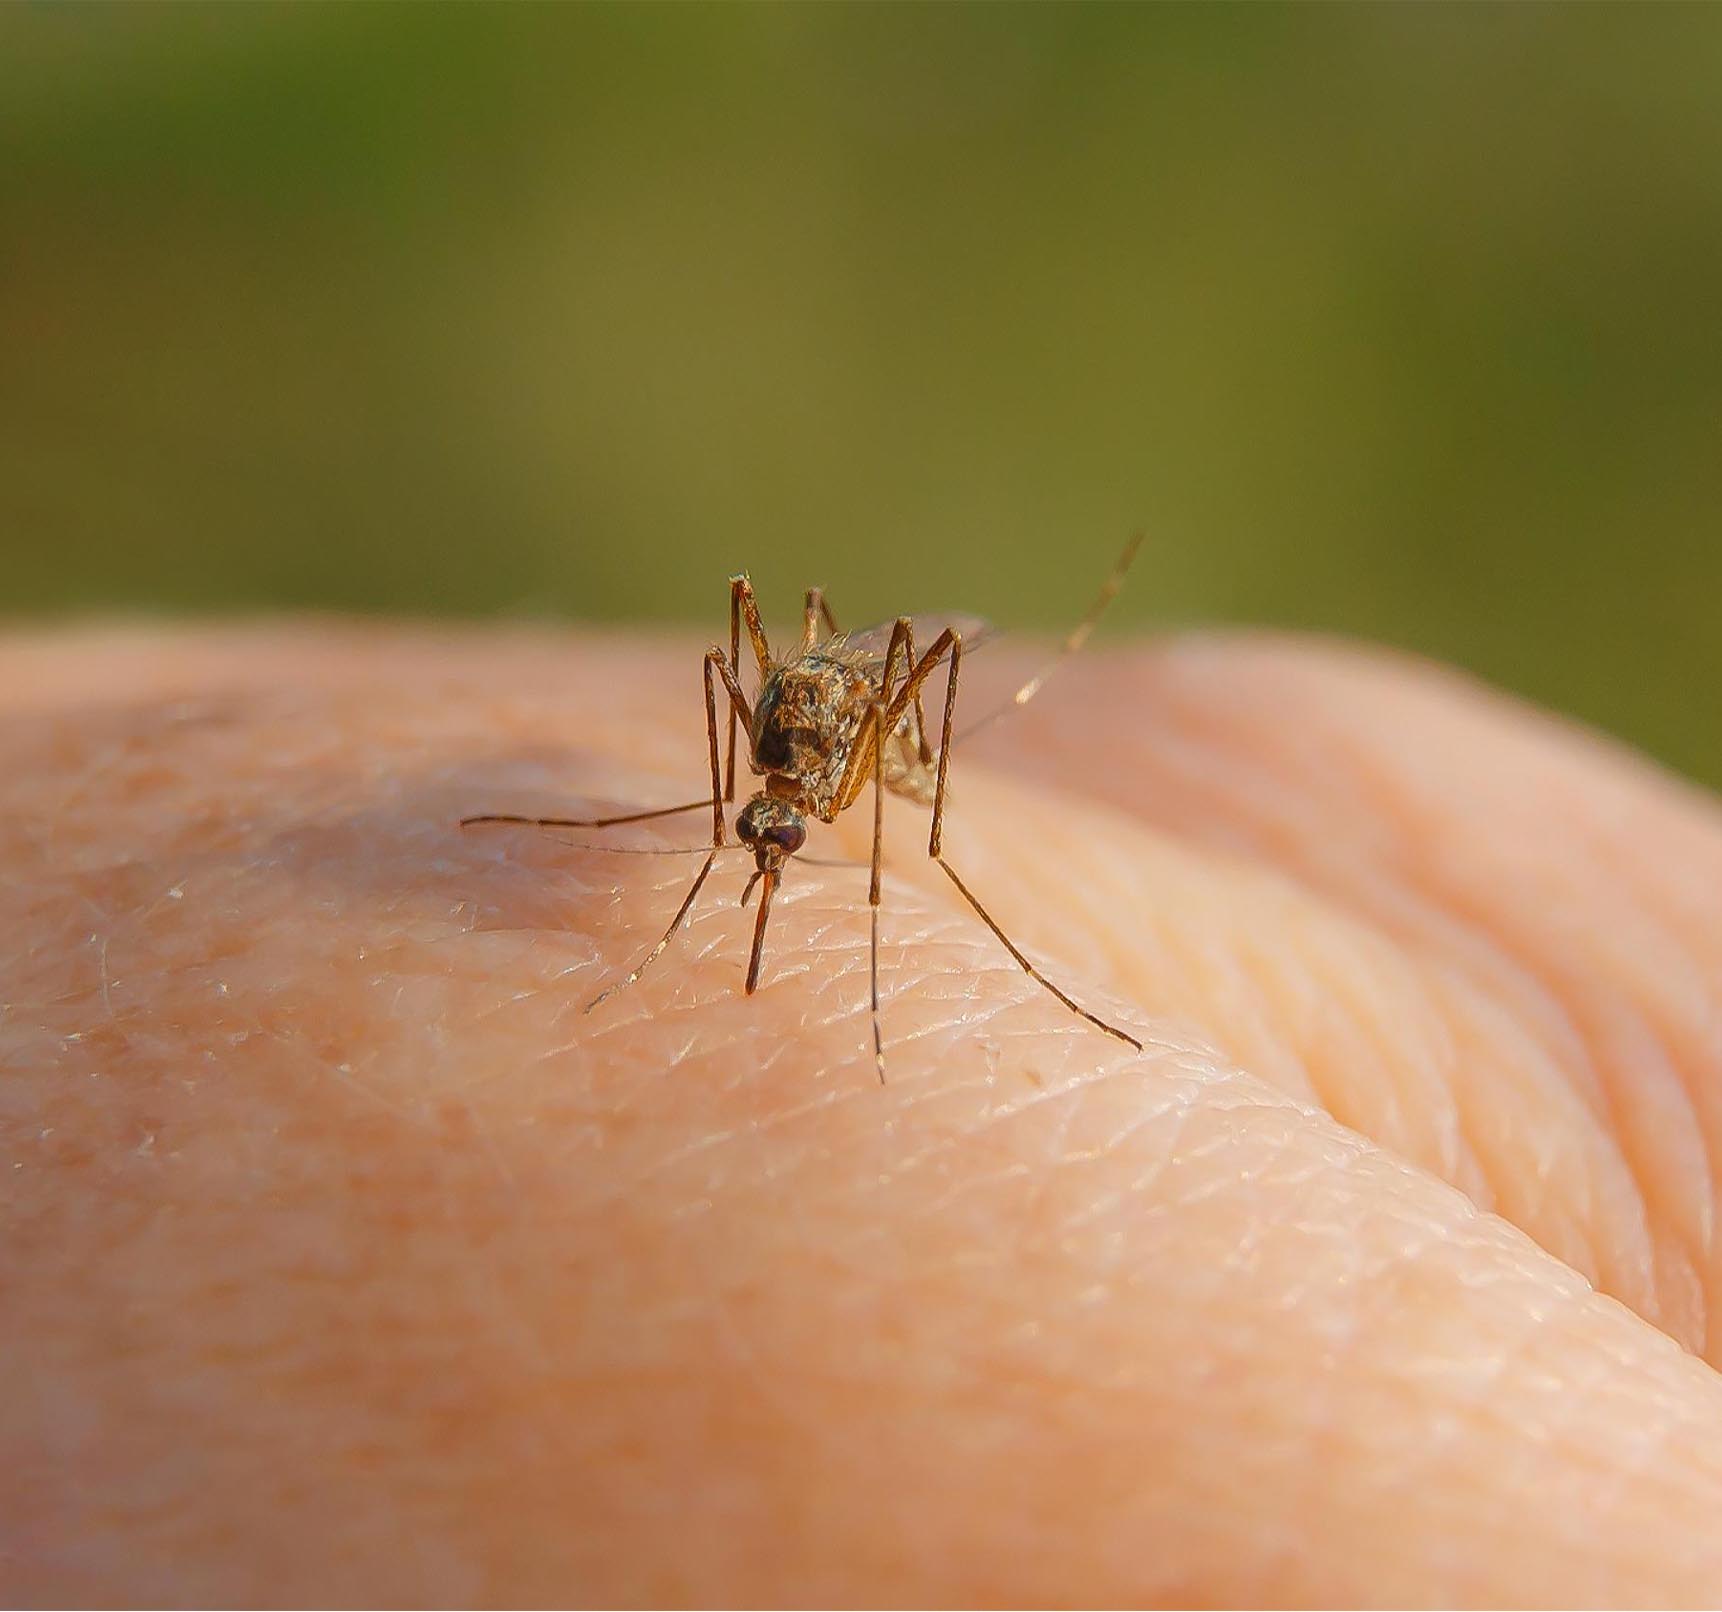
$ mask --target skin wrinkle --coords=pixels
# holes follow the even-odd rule
[[[1503,1109],[1498,1093],[1489,1105],[1466,1103],[1471,1087],[1456,1083],[1460,1115],[1471,1106],[1483,1110],[1466,1126],[1468,1134],[1488,1126],[1496,1133],[1484,1154],[1490,1178],[1502,1184],[1480,1201],[1521,1225],[1534,1225],[1544,1246],[1638,1308],[1654,1312],[1658,1303],[1654,1282],[1655,1263],[1645,1230],[1646,1209],[1625,1157],[1601,1128],[1589,1108],[1576,1098],[1538,1048],[1503,1066],[1526,1091],[1525,1100],[1511,1111]],[[1449,1024],[1467,1027],[1481,1014],[1492,1022],[1467,1040],[1478,1048],[1511,1046],[1516,1035],[1492,1004],[1479,998],[1462,978],[1452,983],[1458,1001],[1450,1011]],[[1593,1230],[1600,1181],[1612,1187],[1608,1238],[1598,1239]],[[1571,1168],[1551,1168],[1551,1152],[1573,1161]]]
[[[1511,969],[1516,962],[1476,923],[1460,924],[1418,892],[1383,880],[1375,861],[1404,861],[1405,832],[1384,840],[1386,826],[1394,820],[1371,813],[1347,822],[1346,855],[1337,859],[1323,848],[1334,845],[1333,813],[1319,809],[1318,802],[1329,793],[1326,771],[1302,781],[1302,789],[1286,789],[1287,777],[1265,759],[1281,740],[1286,723],[1262,721],[1258,702],[1240,701],[1234,708],[1203,701],[1200,688],[1190,696],[1181,712],[1184,721],[1201,732],[1185,745],[1182,780],[1195,784],[1199,811],[1179,814],[1186,828],[1211,820],[1251,827],[1244,843],[1255,855],[1295,872],[1316,869],[1331,876],[1325,884],[1336,886],[1369,916],[1375,913],[1474,960],[1485,980],[1492,969]],[[1224,794],[1211,790],[1211,783],[1228,777],[1228,752],[1243,749],[1247,770],[1241,782]],[[1298,832],[1263,836],[1263,826],[1273,820],[1298,823]],[[1156,732],[1152,758],[1158,760],[1163,746]],[[1153,790],[1142,797],[1152,806]],[[1352,794],[1347,776],[1345,798]]]
[[[1270,800],[1283,797],[1283,791],[1277,795],[1271,779],[1265,776],[1258,779],[1252,792],[1252,801]],[[1194,753],[1193,745],[1190,750]]]
[[[1414,1134],[1408,1113],[1409,1082],[1388,1077],[1391,1053],[1398,1045],[1407,1074],[1415,1075],[1420,1124],[1430,1133],[1436,1171],[1461,1185],[1486,1208],[1492,1195],[1474,1146],[1467,1137],[1463,1109],[1451,1091],[1451,1038],[1414,980],[1400,978],[1402,960],[1371,942],[1374,937],[1340,931],[1330,937],[1307,920],[1297,923],[1298,954],[1309,956],[1308,972],[1316,977],[1318,990],[1304,993],[1305,1000],[1343,1005],[1344,1013],[1324,1012],[1334,1034],[1343,1037],[1352,1018],[1359,1033],[1345,1041],[1344,1056],[1324,1058],[1321,1063],[1346,1071],[1350,1088],[1343,1100],[1330,1078],[1324,1104],[1342,1122],[1370,1133],[1373,1128],[1356,1117],[1385,1102],[1372,1133],[1400,1140]],[[1373,993],[1358,989],[1358,977],[1376,977],[1378,989]],[[1415,1014],[1416,1033],[1403,1033]]]
[[[1189,1048],[1130,1058],[1077,1025],[944,908],[925,907],[937,946],[901,966],[891,1008],[923,1060],[883,1095],[855,1080],[857,974],[786,970],[771,1001],[741,998],[733,946],[686,957],[607,1054],[576,1020],[584,988],[656,930],[606,918],[597,948],[546,923],[499,953],[496,931],[466,933],[472,899],[527,906],[534,870],[483,864],[411,779],[399,789],[406,843],[385,852],[380,820],[332,863],[274,858],[265,877],[231,885],[212,856],[192,911],[244,925],[250,957],[282,956],[285,922],[311,891],[310,952],[262,998],[271,1011],[341,983],[355,928],[409,938],[381,951],[390,974],[422,969],[431,996],[348,992],[332,1038],[290,1018],[252,1037],[152,1126],[162,1154],[123,1166],[153,1181],[177,1151],[191,1213],[256,1226],[247,1194],[283,1156],[322,1169],[332,1135],[357,1131],[348,1180],[324,1182],[347,1214],[394,1224],[434,1204],[436,1237],[413,1233],[399,1271],[358,1291],[342,1327],[315,1326],[327,1271],[292,1279],[245,1239],[197,1349],[266,1370],[301,1396],[343,1379],[378,1403],[313,1460],[287,1421],[271,1426],[288,1516],[309,1520],[361,1588],[375,1582],[378,1485],[352,1488],[343,1462],[368,1447],[397,1496],[394,1595],[445,1579],[481,1599],[553,1540],[589,1587],[619,1583],[565,1524],[569,1510],[623,1526],[666,1506],[685,1523],[657,1560],[658,1585],[878,1586],[880,1597],[1056,1599],[1071,1586],[1047,1562],[1081,1560],[1094,1599],[1191,1589],[1213,1598],[1402,1598],[1433,1582],[1486,1600],[1640,1589],[1708,1600],[1722,1568],[1702,1522],[1722,1495],[1722,1401],[1711,1378],[1518,1237],[1335,1125]],[[450,1468],[434,1447],[399,1444],[399,1417],[418,1404],[448,1418],[449,1450],[470,1449],[473,1425],[519,1515],[484,1542],[449,1543],[397,1512]],[[189,950],[151,979],[165,1032],[134,1068],[179,1071],[244,1023],[191,1004],[216,967],[233,981],[235,1016],[261,1000],[249,955],[208,963]],[[186,1519],[189,1473],[154,1504],[143,1550],[114,1558],[147,1593],[169,1563],[209,1563],[205,1599],[240,1585]],[[1446,1409],[1466,1431],[1427,1453],[1368,1409],[1424,1402],[1430,1361],[1492,1359],[1491,1386]],[[424,1055],[431,1026],[577,1048],[569,1068],[535,1089],[532,1132],[519,1132],[520,1067],[499,1063],[477,1084],[483,1042]],[[181,1381],[169,1309],[138,1286],[153,1337],[99,1425],[132,1426]],[[406,1112],[306,1111],[300,1095],[361,1039]],[[1584,1484],[1636,1460],[1660,1436],[1660,1456],[1626,1497],[1627,1543],[1603,1546]],[[616,1189],[662,1151],[652,1137],[714,1120],[733,1138],[663,1173],[651,1194]],[[841,928],[854,892],[812,881],[784,918],[783,951]],[[415,1272],[437,1279],[436,1239],[456,1234],[486,1270],[412,1314]],[[826,1219],[821,1182],[889,1161],[875,1214]],[[242,1399],[180,1408],[189,1447],[208,1450],[208,1414],[256,1430],[266,1410]],[[825,1412],[833,1356],[853,1397],[886,1396],[861,1439]],[[1065,920],[1014,899],[1007,928],[1053,963]],[[156,1191],[140,1175],[89,1209],[92,1280],[111,1280],[100,1251],[117,1201]],[[1393,1509],[1348,1485],[1346,1474],[1404,1471],[1417,1504]],[[245,1295],[274,1288],[288,1306],[278,1337],[247,1340]],[[140,819],[134,899],[157,903],[167,874]],[[29,1026],[14,1070],[85,1073]],[[540,1206],[589,1233],[546,1251],[518,1225]],[[710,1360],[708,1384],[653,1376],[680,1338]],[[249,1145],[213,1173],[212,1115],[230,1112]],[[915,1431],[951,1395],[969,1396],[948,1448]],[[968,1028],[946,986],[976,963],[982,1027]],[[1070,1133],[1048,1169],[1045,1101],[1068,1092]],[[545,1361],[612,1389],[612,1404],[545,1377]],[[473,1376],[476,1355],[526,1363],[521,1383]],[[213,1490],[222,1503],[255,1486],[256,1473],[223,1465]],[[1116,968],[1128,945],[1077,940],[1071,955]],[[1520,1432],[1477,1464],[1475,1439],[1505,1416]],[[974,1511],[930,1525],[937,1495],[974,1492]],[[252,1561],[290,1587],[304,1567],[287,1551]],[[610,1226],[628,1227],[635,1263],[603,1263]],[[482,1138],[509,1142],[513,1185],[499,1180]],[[1337,1327],[1346,1350],[1324,1364],[1303,1346]],[[405,1128],[449,1144],[398,1153],[387,1140]],[[1022,1459],[1029,1424],[1066,1460]],[[1579,1469],[1566,1482],[1537,1465],[1552,1444]],[[1224,1269],[1240,1246],[1257,1251],[1249,1284]],[[385,865],[325,911],[366,856]],[[990,1082],[975,1049],[984,1034],[1005,1054]],[[810,1106],[806,1069],[821,1069],[833,1102]],[[1211,1458],[1214,1428],[1235,1428],[1230,1463]],[[291,789],[270,804],[283,823],[301,820]],[[789,1499],[767,1552],[756,1525]],[[610,1497],[583,1487],[589,1470],[610,1474]],[[254,779],[260,797],[284,783],[266,767]],[[844,1288],[845,1261],[878,1285]],[[1116,820],[1075,812],[1098,838]],[[1075,1454],[1083,1481],[1059,1493]]]
[[[1392,820],[1417,825],[1421,814],[1414,808],[1414,798],[1396,786],[1385,766],[1379,761],[1372,766],[1367,754],[1359,753],[1358,771],[1377,778]],[[1539,976],[1541,984],[1566,1004],[1568,1013],[1580,1022],[1585,1016],[1587,995],[1576,991],[1565,982],[1553,983],[1545,976]],[[1707,1220],[1709,1199],[1709,1168],[1707,1159],[1699,1162],[1701,1189],[1697,1196],[1700,1222]],[[1663,1122],[1649,1128],[1663,1140],[1688,1134],[1696,1127],[1680,1124],[1676,1115],[1671,1123]],[[1633,950],[1636,956],[1653,954],[1668,955],[1670,948],[1642,935]],[[1479,929],[1494,929],[1499,923],[1479,910],[1467,910],[1463,915]],[[1641,1157],[1637,1172],[1650,1192],[1655,1193],[1661,1184],[1659,1176],[1646,1170]],[[1435,832],[1425,832],[1419,837],[1429,844],[1441,844],[1441,836]],[[1451,879],[1441,881],[1448,906],[1452,907]],[[1594,1028],[1584,1033],[1587,1043],[1595,1047],[1600,1039]],[[1639,1063],[1634,1068],[1641,1083],[1634,1089],[1643,1092],[1642,1079],[1648,1071]],[[1623,914],[1622,926],[1634,923],[1632,912]],[[1580,817],[1588,810],[1581,799],[1575,810]],[[1700,1232],[1701,1239],[1707,1243],[1707,1229]]]
[[[1226,954],[1255,960],[1255,967],[1271,976],[1279,973],[1287,966],[1297,967],[1302,958],[1315,954],[1307,948],[1292,955],[1284,962],[1273,956],[1264,956],[1246,928],[1227,939]],[[1617,1287],[1638,1302],[1654,1302],[1653,1295],[1636,1283],[1634,1268],[1629,1260],[1624,1269],[1612,1270],[1606,1261],[1599,1266],[1605,1278],[1612,1274]],[[1509,1202],[1519,1198],[1518,1185],[1520,1178],[1514,1175],[1505,1153],[1500,1149],[1493,1149],[1488,1162],[1490,1176],[1507,1184]],[[1377,982],[1373,988],[1378,995],[1381,969],[1397,955],[1392,948],[1370,937],[1367,931],[1357,930],[1359,943],[1368,940],[1381,954],[1383,961],[1378,961],[1370,977]],[[1327,935],[1330,931],[1349,939],[1349,925],[1326,914],[1315,914],[1321,921],[1308,926],[1306,932]],[[1567,1236],[1559,1240],[1557,1251],[1567,1256],[1586,1260],[1589,1245],[1585,1239]],[[1558,1101],[1565,1101],[1565,1088],[1551,1069],[1548,1095]],[[1344,991],[1347,978],[1356,978],[1356,971],[1338,970],[1329,976],[1334,988]],[[1261,1060],[1250,1056],[1253,1049],[1249,1041],[1240,1044],[1235,1029],[1232,1034],[1233,1049],[1241,1050],[1246,1059],[1260,1065]],[[1372,1114],[1366,1128],[1376,1135],[1382,1134],[1383,1120],[1380,1113]],[[1234,1026],[1238,1020],[1238,1009],[1234,1005],[1226,1010],[1225,1021]],[[1453,1097],[1460,1100],[1451,1104],[1456,1113],[1462,1112],[1463,1088],[1455,1088]],[[1325,1079],[1322,1084],[1329,1106],[1333,1104],[1332,1079]],[[1454,986],[1461,996],[1475,992],[1461,981]],[[1524,1132],[1534,1138],[1540,1127],[1528,1123]],[[1599,1144],[1608,1147],[1608,1142],[1591,1125],[1591,1129]],[[1271,1021],[1283,1025],[1287,1022],[1283,1013],[1272,1017]],[[1286,904],[1289,910],[1298,910],[1296,901]],[[1486,1203],[1493,1199],[1492,1190],[1483,1196]],[[1432,983],[1442,977],[1438,970],[1432,977]],[[1340,1118],[1351,1118],[1341,1107]],[[1587,1177],[1581,1173],[1578,1178],[1581,1184]],[[1591,1260],[1591,1268],[1597,1268],[1597,1262]],[[1354,997],[1353,1013],[1358,1012]],[[1415,1143],[1409,1135],[1406,1140]]]
[[[1175,690],[1180,719],[1193,733],[1200,724],[1201,739],[1185,741],[1182,770],[1200,766],[1190,758],[1205,749],[1216,758],[1202,775],[1206,779],[1226,777],[1227,765],[1219,756],[1244,747],[1251,758],[1272,753],[1280,736],[1310,724],[1305,685],[1330,675],[1329,666],[1392,664],[1383,657],[1344,657],[1323,649],[1294,649],[1291,675],[1276,661],[1271,683],[1257,688],[1249,682],[1254,662],[1245,654],[1214,679],[1197,669],[1214,663],[1215,645],[1178,646],[1144,663],[1155,679],[1146,685],[1139,674],[1131,697],[1159,714],[1169,710],[1166,694]],[[1189,799],[1169,798],[1152,782],[1131,799],[1155,820],[1212,838],[1205,830],[1205,819],[1216,811],[1223,822],[1251,821],[1255,854],[1315,876],[1323,890],[1359,902],[1362,913],[1390,918],[1394,932],[1403,933],[1407,915],[1400,904],[1382,901],[1378,888],[1360,883],[1353,863],[1334,870],[1333,858],[1320,854],[1321,838],[1306,847],[1295,839],[1263,839],[1258,820],[1269,802],[1284,816],[1284,796],[1307,786],[1297,783],[1288,792],[1283,776],[1270,788],[1273,771],[1262,772],[1260,761],[1252,761],[1262,784],[1248,798],[1224,801],[1198,793]],[[1707,1288],[1716,1278],[1705,1244],[1711,1189],[1705,1159],[1694,1182],[1692,1166],[1669,1171],[1667,1159],[1648,1157],[1641,1149],[1630,1156],[1631,1171],[1659,1220],[1669,1213],[1667,1196],[1673,1181],[1688,1183],[1688,1202],[1702,1204],[1702,1211],[1680,1209],[1666,1227],[1679,1233],[1686,1245],[1670,1265],[1668,1247],[1656,1254],[1660,1298],[1652,1301],[1662,1320],[1696,1344],[1703,1340],[1703,1311],[1681,1303],[1681,1267],[1697,1259]],[[1001,743],[987,753],[1005,752],[1031,771],[1057,767],[1064,742],[1077,743],[1079,735],[1061,735],[1030,712],[1008,748]],[[1558,1000],[1575,1048],[1595,1045],[1580,1039],[1575,1008],[1581,1015],[1588,993],[1559,982],[1538,979],[1536,987],[1551,1004]],[[1483,960],[1472,954],[1470,967],[1482,966],[1483,989],[1497,989],[1525,967],[1498,939]],[[1452,879],[1446,878],[1439,897],[1424,897],[1408,931],[1451,946],[1451,918],[1439,917],[1432,928],[1423,917],[1434,912],[1430,900],[1452,901]],[[1552,1042],[1570,1081],[1602,1093],[1586,1051],[1575,1055]],[[1664,1149],[1681,1134],[1678,1117],[1664,1114],[1642,1127]],[[1689,1063],[1683,1075],[1690,1086],[1694,1067],[1715,1067],[1715,1047],[1703,1043],[1701,1018],[1691,1039],[1696,1062]],[[1550,737],[1545,725],[1512,715],[1515,735],[1522,729],[1532,745],[1547,748],[1566,741]],[[1623,1267],[1626,1260],[1600,1263],[1596,1273],[1612,1285],[1630,1293],[1633,1285]],[[1643,787],[1654,780],[1648,769],[1639,769],[1628,759],[1621,779],[1612,779],[1607,788]],[[1153,725],[1140,730],[1154,737],[1145,757],[1152,769],[1161,765],[1169,748]],[[1465,918],[1471,936],[1494,932],[1488,913],[1472,912]],[[1430,822],[1419,829],[1419,836],[1436,844],[1452,839],[1446,825]],[[1572,748],[1611,762],[1611,751],[1580,736]],[[1486,772],[1492,764],[1473,760],[1468,765],[1448,767],[1444,776]],[[1104,678],[1104,670],[1093,665],[1072,672],[1072,681]],[[1403,714],[1395,714],[1382,730],[1396,734],[1406,727]],[[1414,684],[1411,675],[1394,669],[1394,690]],[[1348,829],[1345,843],[1367,849],[1369,841]],[[1363,751],[1365,768],[1379,772],[1385,764],[1378,756],[1372,763]],[[1680,844],[1694,838],[1683,824],[1676,824]],[[1716,837],[1713,831],[1704,861],[1716,858]],[[1324,780],[1306,787],[1319,794],[1332,792]],[[1400,790],[1390,809],[1404,810],[1407,797]],[[1457,681],[1431,674],[1428,682],[1437,687]],[[1521,918],[1535,915],[1535,906],[1520,909]],[[1609,1135],[1607,1146],[1620,1148],[1619,1138]],[[1464,959],[1468,950],[1462,944],[1453,954]],[[1454,717],[1442,711],[1441,721],[1451,726]],[[1311,746],[1302,743],[1295,754],[1306,755]],[[1524,1021],[1532,1026],[1538,1022],[1534,1013]],[[1454,853],[1461,872],[1467,864]],[[1238,844],[1228,831],[1225,843]],[[1426,704],[1433,697],[1416,694]],[[1506,946],[1525,944],[1508,939]]]
[[[1600,1075],[1614,1061],[1607,1056],[1610,1039],[1601,1034],[1582,994],[1546,976],[1529,971],[1527,978],[1556,1004],[1586,1050],[1583,1066],[1597,1074],[1603,1104],[1597,1128],[1611,1138],[1646,1201],[1646,1211],[1669,1225],[1679,1238],[1682,1258],[1694,1266],[1705,1256],[1708,1234],[1694,1197],[1687,1212],[1667,1202],[1666,1177],[1651,1156],[1657,1150],[1679,1145],[1678,1138],[1700,1129],[1663,1117],[1649,1124],[1634,1124],[1635,1112],[1616,1101],[1611,1083]],[[1662,1320],[1693,1347],[1702,1351],[1704,1315],[1663,1314]],[[1645,1081],[1659,1072],[1636,1059],[1632,1066],[1636,1092],[1642,1093]],[[1460,913],[1482,933],[1489,929],[1489,920],[1480,909]],[[1699,1191],[1708,1191],[1711,1173],[1706,1157],[1698,1157]],[[1656,1285],[1666,1290],[1666,1275],[1659,1270]],[[1670,1294],[1664,1290],[1658,1307],[1665,1311]],[[1691,1179],[1691,1169],[1673,1179]],[[1688,1104],[1690,1119],[1698,1117]]]

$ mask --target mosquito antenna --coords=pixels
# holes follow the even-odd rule
[[[712,869],[719,847],[714,846],[663,936],[639,964],[623,979],[614,983],[599,993],[582,1011],[589,1013],[611,996],[637,982],[648,967],[662,954],[683,924],[700,890]]]
[[[1082,648],[1112,600],[1118,594],[1146,534],[1139,532],[1131,537],[1087,612],[1056,652],[1009,700],[963,729],[956,737],[960,743],[1006,714],[1029,703],[1063,662]]]

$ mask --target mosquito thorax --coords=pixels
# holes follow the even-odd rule
[[[755,852],[758,869],[763,872],[781,868],[785,861],[801,849],[807,837],[803,813],[790,802],[762,792],[749,800],[737,817],[734,830],[742,844]]]
[[[868,669],[824,650],[813,650],[774,670],[763,687],[752,716],[752,759],[756,773],[797,778],[803,785],[815,784],[816,811],[820,806],[818,780],[831,787],[842,774],[846,748],[853,738],[874,688]]]

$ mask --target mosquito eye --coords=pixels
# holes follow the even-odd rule
[[[765,837],[786,854],[793,855],[804,845],[806,837],[805,826],[797,822],[787,822],[775,825],[766,831]]]
[[[752,819],[749,813],[744,812],[738,816],[735,825],[735,831],[739,840],[746,844],[751,844],[758,836]]]

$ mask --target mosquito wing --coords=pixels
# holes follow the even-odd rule
[[[968,653],[997,635],[997,629],[981,618],[971,615],[932,613],[913,616],[911,622],[916,655],[924,655],[941,633],[949,627],[961,635],[964,653]],[[894,618],[865,629],[840,635],[834,642],[862,665],[876,670],[881,668],[897,623]],[[899,673],[904,669],[899,661]]]

